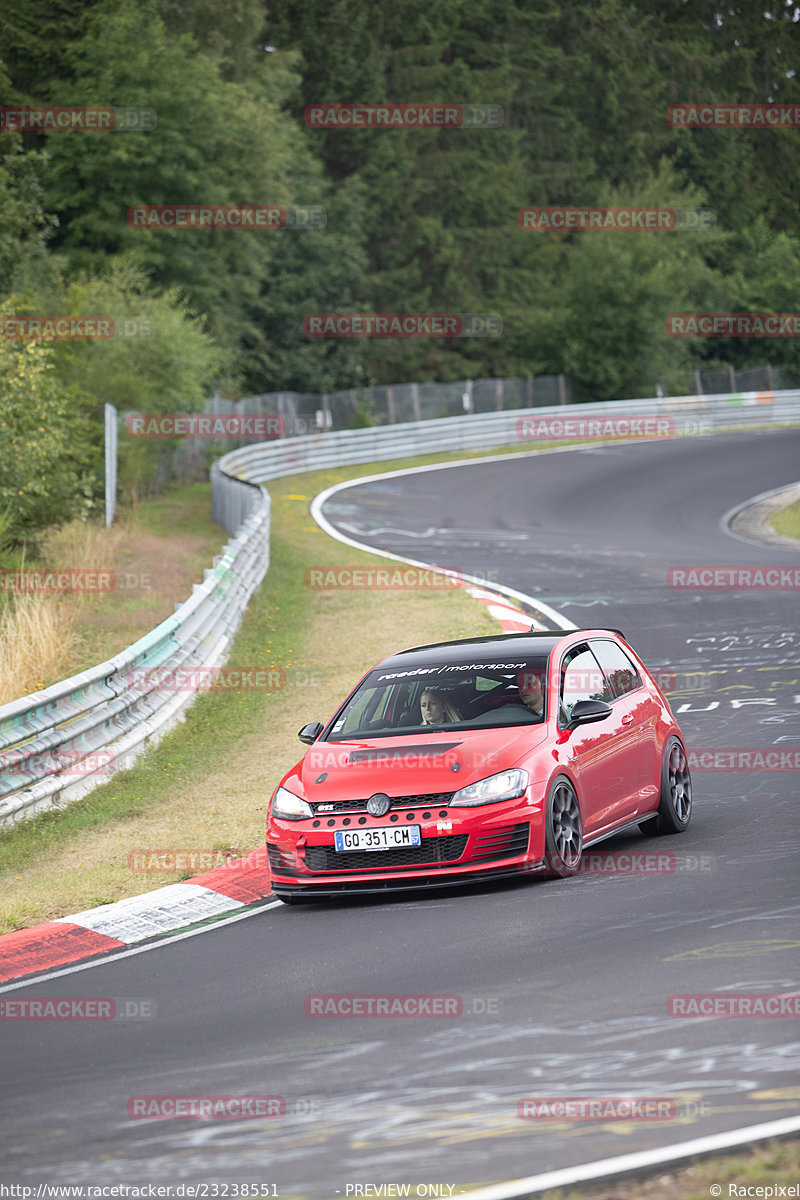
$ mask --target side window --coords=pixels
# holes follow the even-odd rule
[[[344,736],[370,724],[379,714],[378,710],[385,707],[386,695],[388,690],[384,687],[364,688],[351,702],[349,707],[334,727],[334,733]]]
[[[335,736],[344,737],[359,731],[363,733],[373,730],[385,729],[396,723],[396,712],[401,691],[398,685],[381,685],[373,687],[362,688],[336,723],[332,731]]]
[[[571,717],[572,709],[579,700],[609,700],[608,688],[602,671],[596,659],[586,644],[572,649],[562,665],[561,688],[561,711],[566,713],[567,722]]]
[[[613,689],[615,699],[642,686],[642,680],[636,668],[620,646],[615,642],[603,640],[604,641],[593,641],[591,645]]]

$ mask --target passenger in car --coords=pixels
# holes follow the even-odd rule
[[[423,725],[436,725],[444,723],[461,721],[462,717],[459,712],[446,697],[443,693],[434,689],[425,689],[422,694],[420,700],[420,706]]]

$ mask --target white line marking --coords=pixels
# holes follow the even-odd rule
[[[394,554],[348,537],[333,526],[322,513],[322,507],[327,500],[341,490],[391,478],[401,477],[412,474],[455,468],[461,466],[516,460],[545,453],[573,452],[575,447],[564,447],[559,449],[483,457],[397,470],[348,480],[331,486],[315,496],[310,505],[311,516],[329,536],[347,545],[382,557],[420,567],[431,569],[432,564]],[[558,629],[570,630],[578,627],[544,602],[515,589],[492,581],[491,586],[492,590],[532,606],[552,621]],[[465,581],[486,586],[486,581],[478,577],[459,572],[448,571],[444,568],[435,568],[441,572],[456,575]]]
[[[800,1130],[800,1117],[790,1117],[771,1122],[696,1139],[685,1143],[646,1151],[642,1151],[502,1183],[469,1193],[469,1200],[508,1200],[559,1187],[568,1187],[578,1183],[633,1171],[701,1154],[705,1154],[759,1140],[786,1135]]]

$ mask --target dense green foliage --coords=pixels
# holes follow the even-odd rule
[[[98,493],[102,401],[142,410],[193,409],[215,388],[231,396],[270,390],[328,391],[373,383],[566,373],[583,400],[645,395],[696,368],[765,363],[800,373],[799,339],[671,339],[665,334],[665,316],[682,310],[797,312],[800,308],[800,130],[789,129],[676,129],[666,121],[667,106],[684,101],[800,104],[796,51],[800,12],[793,0],[769,8],[739,0],[723,7],[706,0],[279,0],[27,0],[23,7],[0,0],[0,104],[143,107],[156,111],[155,128],[109,133],[0,133],[0,301],[11,314],[116,312],[148,318],[152,336],[115,343],[63,343],[46,349],[47,370],[25,378],[40,400],[80,427],[63,462],[82,479],[74,501],[79,511]],[[496,338],[310,339],[302,332],[305,314],[334,311],[497,313],[504,333]],[[505,120],[500,128],[341,130],[309,128],[303,114],[310,103],[442,102],[501,106]],[[717,228],[702,232],[544,232],[519,229],[518,210],[547,204],[711,207]],[[325,226],[266,230],[163,230],[131,228],[126,215],[133,204],[213,204],[323,206]],[[23,438],[18,395],[0,379],[0,411]],[[0,493],[10,495],[18,478],[0,461]],[[20,530],[47,516],[35,507],[20,515]]]

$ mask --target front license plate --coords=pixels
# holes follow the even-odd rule
[[[357,850],[380,851],[399,847],[420,845],[420,827],[415,825],[403,826],[402,827],[393,825],[359,830],[336,830],[335,835],[335,851],[350,851]]]

